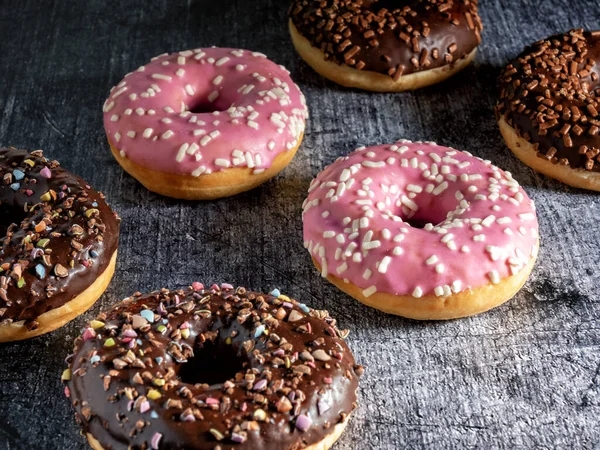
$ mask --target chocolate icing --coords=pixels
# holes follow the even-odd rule
[[[600,32],[585,32],[580,28],[539,41],[525,49],[518,58],[508,64],[500,78],[500,98],[496,108],[497,118],[503,116],[522,138],[533,144],[539,157],[545,158],[553,163],[596,172],[600,171],[599,157],[600,149],[600,106],[599,102],[600,68],[597,62],[600,58]]]
[[[362,367],[356,365],[351,352],[341,337],[348,333],[340,331],[326,312],[313,310],[287,297],[255,293],[225,285],[206,288],[195,282],[194,287],[177,291],[163,290],[144,295],[138,294],[124,301],[92,321],[75,342],[75,350],[70,367],[62,376],[67,382],[66,392],[76,409],[76,417],[85,432],[92,434],[105,449],[147,448],[226,449],[300,449],[321,440],[356,407],[356,390]],[[225,381],[210,385],[186,383],[180,379],[188,363],[198,367],[197,358],[214,358],[216,350],[216,368],[227,379],[229,369],[237,365],[243,368]],[[206,356],[207,346],[212,347],[212,356]]]
[[[477,0],[358,0],[354,1],[340,0],[294,0],[290,12],[290,17],[298,31],[316,47],[325,53],[325,58],[339,64],[343,63],[360,70],[367,70],[390,75],[396,79],[402,75],[452,64],[467,55],[479,44],[482,25],[477,12]]]
[[[12,148],[0,148],[0,229],[2,244],[0,248],[0,324],[24,320],[27,327],[34,330],[37,326],[36,318],[47,311],[60,307],[81,293],[106,269],[117,247],[119,224],[116,216],[104,201],[104,196],[91,188],[85,181],[64,169],[55,161],[50,161],[43,157],[42,151],[29,152]]]

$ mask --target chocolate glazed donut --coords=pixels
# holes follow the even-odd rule
[[[105,202],[103,195],[92,189],[86,182],[59,166],[58,162],[46,160],[41,151],[29,152],[12,148],[0,148],[0,234],[2,241],[0,249],[0,342],[24,339],[54,330],[88,309],[106,288],[114,271],[119,229],[118,219]]]
[[[521,55],[506,67],[500,78],[501,85],[500,98],[495,110],[502,133],[509,147],[523,162],[536,170],[572,186],[596,190],[600,190],[600,104],[599,100],[600,74],[600,31],[589,32],[579,29],[538,41],[524,50]]]
[[[477,12],[477,0],[294,0],[290,10],[290,27],[294,43],[303,58],[321,74],[343,85],[378,91],[398,91],[417,88],[443,80],[466,66],[474,56],[476,48],[481,39],[482,25]]]
[[[277,449],[327,449],[340,436],[351,412],[356,408],[356,390],[362,367],[356,366],[352,354],[342,338],[348,333],[340,331],[326,311],[316,311],[275,292],[270,295],[256,293],[224,284],[206,289],[197,282],[190,289],[174,291],[163,290],[145,295],[137,294],[92,321],[75,342],[75,352],[62,378],[68,382],[65,391],[76,410],[76,416],[94,449]]]

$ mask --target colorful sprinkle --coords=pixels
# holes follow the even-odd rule
[[[50,169],[48,167],[45,167],[40,171],[40,175],[45,178],[48,179],[50,179],[52,176]]]

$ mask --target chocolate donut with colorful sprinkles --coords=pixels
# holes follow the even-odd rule
[[[76,418],[94,450],[138,448],[153,449],[300,449],[327,450],[341,435],[353,410],[357,407],[356,391],[363,368],[355,363],[353,355],[344,341],[347,331],[341,331],[326,311],[314,310],[274,290],[269,294],[262,294],[224,284],[207,288],[195,282],[189,289],[171,291],[164,289],[144,295],[137,293],[91,321],[76,340],[74,354],[68,358],[69,366],[61,378],[66,382],[65,391],[76,411]]]
[[[90,187],[85,181],[61,167],[58,162],[45,159],[41,150],[30,152],[13,148],[0,148],[0,155],[0,234],[2,242],[0,249],[0,342],[26,339],[55,330],[89,309],[106,289],[113,275],[116,261],[119,231],[119,219],[106,203],[103,195]]]

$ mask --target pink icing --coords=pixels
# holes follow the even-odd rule
[[[294,149],[304,129],[307,111],[303,95],[291,79],[287,70],[269,60],[262,54],[248,51],[222,48],[203,48],[158,56],[148,64],[127,75],[111,92],[103,107],[105,128],[110,141],[123,156],[142,166],[167,173],[201,175],[232,167],[248,167],[259,173],[270,167],[277,154]],[[190,112],[198,108],[204,112]]]
[[[536,256],[538,249],[538,224],[533,202],[510,174],[471,154],[428,143],[400,141],[395,144],[363,148],[337,160],[320,173],[311,183],[308,196],[303,205],[304,244],[321,267],[323,276],[330,274],[360,287],[366,297],[378,292],[419,297],[426,295],[447,296],[464,290],[498,282],[506,277],[516,274]],[[425,224],[424,228],[412,227],[411,224]]]

